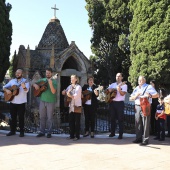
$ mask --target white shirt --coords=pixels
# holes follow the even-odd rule
[[[125,95],[121,96],[123,95],[119,95],[121,94],[117,91],[117,95],[116,96],[113,100],[114,101],[124,101],[125,99]],[[110,85],[109,85],[108,89],[114,89],[112,88],[116,89],[118,85],[116,81],[115,83],[113,83]],[[121,86],[121,91],[126,92],[127,92],[127,85],[125,84]],[[120,85],[122,83],[121,81]]]
[[[3,85],[3,89],[6,88],[8,89],[9,88],[13,86],[14,85],[20,86],[19,87],[19,94],[16,96],[14,98],[11,102],[11,103],[16,104],[22,104],[27,102],[27,93],[29,90],[29,85],[28,81],[27,83],[25,83],[25,85],[27,89],[27,91],[26,91],[22,88],[21,83],[25,82],[26,82],[26,79],[24,78],[20,78],[22,79],[18,82],[16,78],[11,80],[4,86]]]
[[[80,85],[76,84],[74,91],[73,97],[74,97],[70,103],[69,108],[70,106],[69,112],[74,112],[74,106],[82,106],[82,101],[81,97],[82,93],[82,89]],[[72,89],[72,85],[69,85],[66,90],[67,91]]]
[[[152,96],[153,95],[157,94],[157,92],[153,87],[152,85],[149,85],[145,83],[146,84],[144,84],[140,87],[138,86],[136,87],[131,95],[131,96],[135,96],[137,93],[141,93],[141,95],[136,98],[135,103],[135,104],[140,105],[140,98],[141,96],[145,96],[147,92],[148,94],[149,92]],[[149,102],[152,103],[152,100],[149,99]],[[146,92],[145,90],[146,88]]]

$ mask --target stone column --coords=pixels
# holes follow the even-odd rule
[[[81,80],[80,85],[83,86],[85,84],[87,84],[87,73],[81,73]]]

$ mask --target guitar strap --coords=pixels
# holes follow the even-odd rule
[[[142,96],[143,95],[144,95],[146,91],[146,89],[147,89],[149,85],[148,85],[143,92]]]
[[[70,87],[71,85],[71,91],[70,91],[72,94],[72,96],[75,92],[76,86],[76,84],[74,88],[71,84]]]

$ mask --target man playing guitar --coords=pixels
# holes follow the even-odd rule
[[[53,119],[53,115],[55,107],[56,98],[56,94],[57,84],[56,80],[52,79],[52,70],[51,68],[47,68],[46,71],[46,78],[43,78],[39,80],[39,81],[34,84],[33,83],[33,87],[37,90],[41,87],[37,84],[43,81],[44,82],[48,81],[48,86],[46,91],[43,92],[40,96],[40,103],[39,107],[40,119],[40,133],[36,136],[39,137],[45,136],[46,120],[46,116],[47,118],[48,123],[47,130],[48,128],[47,134],[47,138],[51,138],[52,129]]]
[[[117,73],[116,76],[116,82],[111,84],[108,88],[109,92],[112,92],[113,89],[117,89],[117,93],[115,98],[113,98],[111,103],[109,105],[109,110],[111,117],[111,134],[108,136],[111,137],[115,136],[116,119],[116,118],[118,119],[119,129],[119,134],[118,139],[122,139],[123,135],[123,123],[124,109],[124,105],[125,95],[127,91],[127,85],[121,82],[123,78],[122,73]]]
[[[11,124],[10,122],[10,132],[6,135],[9,136],[14,135],[16,134],[17,118],[17,114],[19,117],[19,121],[20,135],[18,136],[23,137],[24,137],[24,120],[25,108],[25,104],[27,101],[27,94],[29,90],[29,84],[23,76],[23,71],[22,69],[18,69],[15,74],[15,77],[17,78],[12,79],[4,86],[3,87],[4,92],[5,90],[6,95],[12,95],[13,92],[10,90],[8,89],[15,85],[17,87],[19,87],[15,90],[19,90],[19,94],[15,96],[14,97],[10,104]]]

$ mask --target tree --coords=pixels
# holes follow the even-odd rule
[[[86,0],[87,3],[86,8],[88,12],[89,18],[89,23],[91,28],[93,32],[93,36],[91,39],[91,45],[92,51],[95,55],[95,65],[97,69],[96,75],[102,76],[103,80],[108,76],[106,84],[115,80],[115,76],[117,72],[121,72],[128,73],[127,69],[129,68],[128,63],[130,63],[128,58],[129,54],[129,47],[124,44],[125,40],[128,36],[129,32],[129,28],[130,14],[127,8],[128,1],[118,0]],[[124,48],[124,52],[123,50],[122,46]],[[127,60],[127,62],[123,61]]]
[[[15,49],[14,55],[12,57],[11,61],[10,61],[9,74],[11,78],[15,76],[15,73],[17,69],[18,55],[16,55],[16,51]]]
[[[95,62],[99,59],[98,58],[97,56],[90,56],[90,59],[93,64],[93,67],[95,71],[94,72],[95,83],[98,85],[101,85],[107,87],[110,82],[109,81],[109,76],[106,69],[104,65],[100,64],[96,64],[99,62]]]
[[[170,0],[135,0],[137,1],[130,0],[129,4],[132,14],[133,12],[133,17],[132,21],[130,25],[130,46],[131,56],[130,54],[131,63],[129,80],[133,86],[136,86],[138,76],[141,75],[146,76],[147,80],[155,79],[158,83],[162,83],[169,84],[170,74],[170,16]]]
[[[0,81],[1,83],[4,79],[4,77],[10,65],[9,59],[10,53],[10,48],[12,37],[11,39],[12,33],[12,24],[10,20],[9,19],[9,13],[12,7],[8,2],[6,5],[5,0],[0,0],[0,16],[1,14],[0,21]]]

